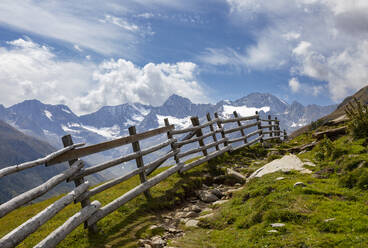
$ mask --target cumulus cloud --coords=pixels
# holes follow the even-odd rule
[[[289,86],[294,93],[299,92],[301,87],[299,82],[297,78],[293,77],[295,78],[291,78],[289,81]]]
[[[306,76],[321,81],[320,86],[310,84],[307,90],[316,96],[326,86],[333,100],[338,101],[362,87],[368,84],[368,67],[367,54],[368,32],[368,1],[362,0],[347,1],[343,0],[297,0],[293,1],[275,0],[271,1],[265,0],[227,0],[230,10],[229,17],[238,25],[243,25],[245,29],[250,26],[257,25],[261,19],[264,25],[257,27],[257,32],[251,33],[256,40],[255,44],[248,46],[242,51],[236,51],[230,48],[207,49],[200,57],[202,62],[217,65],[235,65],[255,70],[276,69],[283,69],[290,70],[291,83],[294,87],[289,86],[291,90],[299,89],[295,80],[297,76]],[[309,83],[303,83],[299,88],[305,88]]]
[[[294,77],[290,79],[288,83],[290,88],[293,93],[301,93],[310,95],[317,96],[322,93],[322,92],[324,88],[323,86],[319,86],[311,85],[304,83],[299,82],[298,78]]]
[[[116,105],[122,102],[138,102],[146,104],[159,105],[163,103],[168,97],[174,93],[189,98],[195,102],[207,100],[203,93],[203,89],[196,80],[197,71],[196,65],[190,62],[181,62],[174,64],[165,64],[167,63],[156,64],[150,63],[141,68],[135,65],[131,62],[123,59],[112,60],[100,64],[98,69],[94,72],[93,77],[98,83],[86,96],[80,99],[80,105],[83,111],[90,111],[104,105]]]
[[[162,104],[172,93],[187,97],[196,102],[209,100],[204,94],[202,86],[197,81],[197,66],[190,62],[181,62],[173,64],[156,64],[150,63],[140,68],[131,62],[123,59],[105,61],[98,65],[88,61],[79,63],[70,61],[65,61],[58,58],[50,47],[38,44],[29,39],[18,39],[8,42],[8,47],[0,47],[0,85],[1,89],[0,93],[1,103],[8,106],[19,102],[25,99],[38,99],[47,103],[56,104],[66,104],[79,114],[91,112],[96,110],[104,105],[115,105],[127,102],[138,102],[155,105]]]

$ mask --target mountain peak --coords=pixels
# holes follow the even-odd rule
[[[164,106],[169,106],[181,104],[189,105],[193,103],[187,98],[180,96],[176,94],[174,94],[172,95],[167,99],[163,105]]]

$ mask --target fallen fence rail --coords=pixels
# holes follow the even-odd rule
[[[64,239],[70,232],[83,223],[89,231],[96,232],[95,224],[100,220],[139,195],[143,193],[147,199],[151,199],[150,188],[176,173],[182,173],[208,161],[226,152],[232,152],[259,142],[273,139],[279,141],[287,139],[286,131],[280,131],[278,118],[261,119],[257,111],[255,115],[242,117],[234,110],[234,118],[223,119],[215,112],[213,120],[208,112],[206,116],[207,121],[201,124],[198,117],[191,117],[192,126],[184,129],[175,129],[174,125],[170,125],[169,120],[165,118],[165,126],[137,134],[134,126],[129,128],[129,136],[93,145],[74,144],[70,135],[64,136],[62,140],[65,147],[40,159],[0,169],[0,178],[30,168],[43,164],[47,166],[54,165],[64,162],[69,162],[70,168],[51,178],[39,186],[19,195],[0,205],[0,217],[4,216],[18,208],[36,199],[64,181],[69,182],[74,181],[75,189],[68,194],[60,198],[42,211],[22,224],[0,239],[0,247],[8,248],[15,247],[67,206],[71,204],[81,203],[81,209],[34,247],[54,247]],[[113,179],[91,189],[89,183],[83,179],[89,175],[100,172],[123,163],[136,160],[137,168],[119,177]],[[89,202],[91,197],[127,180],[137,175],[140,177],[140,184],[104,206],[99,201]],[[126,145],[131,145],[134,152],[87,168],[83,168],[84,162],[79,158]],[[139,141],[163,134],[167,136],[165,141],[141,150]],[[144,164],[143,157],[168,147],[170,148],[168,152],[149,163]],[[171,167],[148,179],[147,177],[166,161],[173,158],[175,162]],[[180,160],[202,152],[202,157],[186,164]],[[185,145],[191,145],[187,151],[182,150]],[[235,145],[241,141],[241,145]],[[217,137],[220,133],[221,137]]]

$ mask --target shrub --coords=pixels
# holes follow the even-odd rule
[[[346,106],[345,111],[350,120],[349,124],[348,125],[352,135],[355,139],[364,138],[368,137],[368,106],[366,105],[362,105],[355,97],[354,100],[353,98],[354,102],[349,102],[348,106]]]

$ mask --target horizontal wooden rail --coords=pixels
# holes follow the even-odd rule
[[[175,152],[172,151],[167,154],[163,157],[159,158],[153,162],[149,163],[143,167],[135,169],[122,176],[109,181],[90,190],[79,198],[77,201],[80,201],[86,198],[90,197],[106,190],[133,177],[134,176],[151,168],[153,168],[159,164],[160,165],[164,162],[169,158],[174,156],[181,150],[179,150]]]
[[[284,136],[273,136],[269,137],[263,138],[263,140],[268,140],[275,139],[279,139]]]
[[[36,248],[53,248],[63,240],[65,239],[65,237],[90,217],[101,207],[101,203],[98,201],[93,201],[91,204],[83,208],[77,213],[75,214],[71,217],[62,225],[50,234],[43,240],[35,246],[33,247]]]
[[[213,147],[214,147],[227,141],[229,139],[225,138],[223,139],[221,139],[215,142],[210,143],[204,146],[198,148],[192,149],[188,151],[181,153],[178,154],[177,157],[180,158],[187,156],[191,154],[194,154],[210,148]]]
[[[252,116],[242,117],[227,119],[221,119],[221,123],[229,123],[241,121],[245,121],[249,120],[258,119],[256,118],[260,115],[254,115]]]
[[[148,189],[154,186],[168,177],[177,172],[183,167],[183,162],[179,164],[175,165],[153,177],[124,194],[110,203],[98,210],[92,217],[88,219],[88,225],[90,226],[94,224],[99,220],[111,213],[123,205]]]
[[[177,130],[172,130],[171,133],[173,135],[180,134],[188,132],[196,132],[196,131],[211,125],[217,122],[218,121],[220,120],[216,118],[203,124],[198,126],[188,128]]]
[[[246,140],[249,138],[262,132],[263,134],[265,133],[260,130],[256,130],[256,131],[250,133],[245,136],[242,136],[238,138],[231,139],[227,142],[231,143],[229,144],[241,141]]]
[[[225,146],[225,147],[219,150],[209,154],[207,156],[199,158],[199,159],[192,162],[183,166],[183,167],[181,170],[181,172],[184,172],[207,161],[224,153],[230,150],[231,150],[232,147],[230,146]]]
[[[247,147],[258,142],[259,140],[260,142],[263,138],[263,135],[260,136],[253,140],[247,143],[231,149],[230,151],[232,152],[238,150],[242,148]]]
[[[67,152],[57,157],[46,163],[46,165],[51,165],[79,158],[90,155],[96,153],[104,151],[135,142],[140,140],[149,138],[155,136],[159,134],[165,133],[175,128],[171,125],[167,127],[163,127],[148,131],[137,134],[124,137],[120,138],[110,141],[104,142],[97,144],[78,149],[74,149]]]
[[[30,168],[43,164],[45,164],[49,161],[71,150],[75,148],[80,147],[86,145],[83,143],[78,143],[80,144],[75,144],[64,148],[50,154],[42,158],[32,161],[27,162],[17,165],[7,167],[0,170],[0,178],[4,177],[4,176]]]
[[[275,134],[279,131],[275,130],[271,130],[273,131],[264,131],[261,133],[266,134]]]
[[[249,128],[255,126],[256,126],[261,122],[256,122],[249,124],[240,126],[238,127],[232,128],[224,131],[225,134],[227,134],[242,130],[243,129]]]
[[[222,129],[218,129],[212,132],[207,133],[204,135],[193,139],[189,139],[178,142],[175,144],[177,147],[181,147],[187,144],[193,143],[195,142],[199,142],[197,141],[202,140],[204,139],[212,136],[217,133],[220,133],[224,130]]]
[[[279,120],[275,119],[260,119],[260,121],[267,122],[271,122],[269,121],[275,122],[279,122]]]
[[[267,128],[274,127],[278,127],[278,125],[274,124],[272,125],[265,125],[261,127],[263,128]]]
[[[78,196],[87,191],[89,184],[87,180],[86,182],[80,185],[72,191],[66,195],[56,201],[35,216],[30,219],[0,239],[0,248],[11,248],[16,246],[20,243],[27,237],[34,232],[41,226],[53,217],[59,212],[74,201]]]
[[[41,185],[21,194],[13,198],[4,204],[0,205],[0,218],[12,211],[29,202],[46,193],[60,183],[64,181],[71,176],[77,172],[84,165],[82,161],[78,160],[69,168],[63,172],[53,177]]]
[[[87,168],[81,171],[74,176],[69,179],[70,181],[73,180],[81,178],[92,174],[106,169],[117,165],[140,157],[154,152],[163,148],[171,144],[177,140],[175,139],[170,139],[162,143],[137,152],[132,153],[109,161]]]

